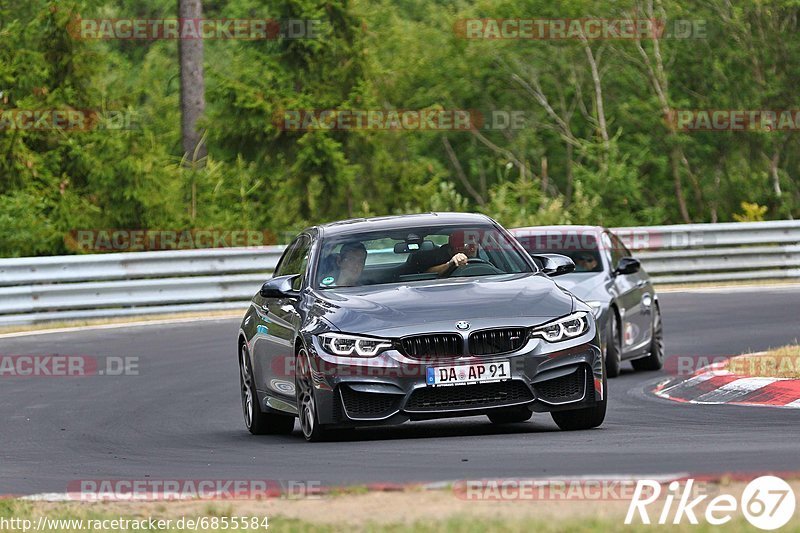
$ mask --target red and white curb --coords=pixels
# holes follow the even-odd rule
[[[726,363],[717,363],[701,369],[690,377],[673,378],[660,382],[653,391],[656,396],[666,399],[683,403],[716,405],[723,404],[754,406],[765,406],[789,408],[800,408],[800,379],[784,378],[740,376],[727,370]]]

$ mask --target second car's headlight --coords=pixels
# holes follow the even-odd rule
[[[540,337],[549,342],[557,342],[581,336],[587,332],[589,328],[589,320],[587,312],[579,312],[549,323],[532,329],[531,334],[533,336]]]
[[[319,336],[321,344],[324,350],[333,355],[342,356],[350,356],[355,355],[363,357],[372,357],[384,350],[392,347],[392,342],[385,339],[380,339],[337,333],[326,333]]]

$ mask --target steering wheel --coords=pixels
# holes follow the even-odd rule
[[[467,268],[470,266],[481,265],[485,265],[489,267],[494,270],[498,270],[489,261],[479,258],[475,257],[473,258],[469,258],[466,265],[458,266],[458,267],[451,262],[446,270],[439,274],[438,278],[445,278],[450,276],[457,270],[462,270]],[[499,272],[492,272],[494,273],[500,273]]]

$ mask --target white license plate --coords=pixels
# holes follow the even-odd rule
[[[437,386],[469,384],[487,382],[496,382],[510,379],[510,363],[507,361],[482,363],[463,365],[439,367],[427,367],[426,381],[428,386]]]

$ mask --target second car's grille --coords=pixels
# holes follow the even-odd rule
[[[362,392],[353,390],[347,386],[341,386],[341,393],[347,415],[351,417],[360,418],[365,418],[385,416],[395,410],[401,396],[391,394]]]
[[[519,350],[524,344],[527,336],[527,332],[525,328],[504,328],[502,329],[494,329],[475,332],[469,338],[470,353],[474,355],[490,355],[507,353]]]
[[[406,411],[429,411],[474,408],[491,407],[521,403],[533,400],[533,396],[530,390],[523,382],[514,380],[499,383],[466,385],[446,387],[428,387],[417,389],[411,396],[405,407]]]
[[[417,358],[458,356],[462,355],[462,337],[457,334],[432,334],[430,335],[422,335],[403,338],[401,344],[403,351],[407,356]]]
[[[563,403],[580,400],[582,398],[587,387],[587,369],[584,367],[580,367],[570,374],[538,383],[534,385],[538,395],[542,399],[548,402],[555,403]]]

